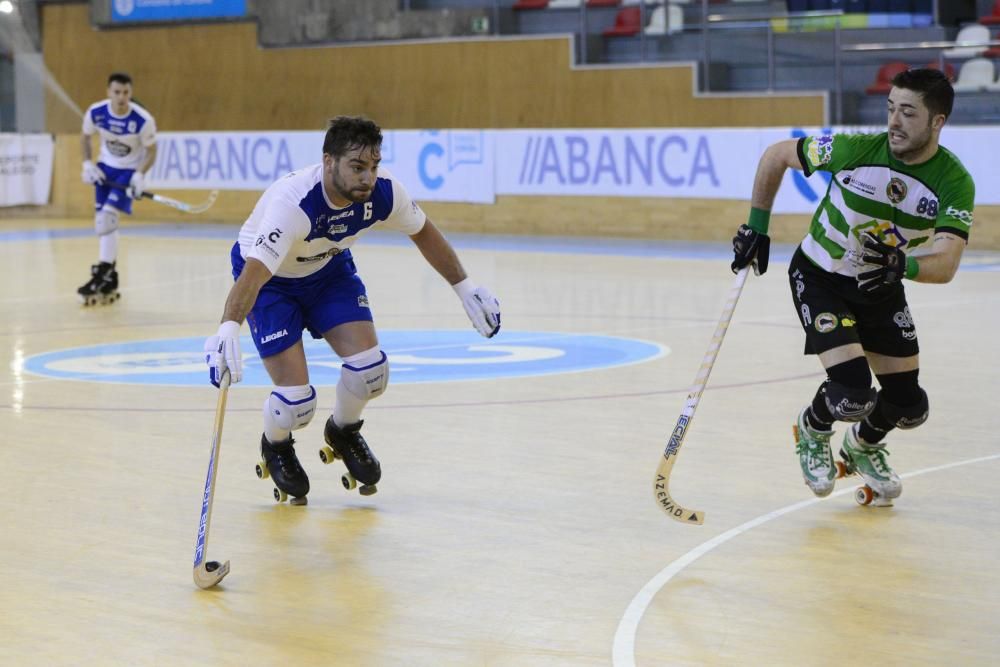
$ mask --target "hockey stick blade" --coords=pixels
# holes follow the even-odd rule
[[[196,214],[201,213],[211,208],[218,196],[219,190],[212,190],[206,200],[198,204],[191,204],[158,194],[144,192],[142,197],[151,199],[156,202],[163,204],[190,214]]]
[[[207,547],[212,510],[223,423],[228,390],[230,383],[230,373],[226,370],[220,382],[212,443],[212,447],[203,495],[203,499],[193,567],[193,581],[200,589],[207,589],[216,586],[230,572],[230,562],[206,561]]]
[[[193,204],[181,201],[167,196],[152,192],[145,191],[140,196],[141,199],[149,199],[153,201],[176,209],[191,214],[197,214],[205,211],[212,207],[218,196],[219,190],[211,190],[205,201],[197,204]],[[124,192],[128,190],[128,186],[113,182],[108,181],[104,184],[114,189]]]
[[[690,509],[681,505],[669,494],[669,479],[681,446],[694,417],[697,407],[710,375],[747,277],[750,267],[744,267],[736,275],[728,298],[708,349],[705,355],[678,420],[669,438],[661,460],[657,468],[653,491],[657,503],[664,512],[674,520],[691,525],[703,525],[705,515],[703,511]]]

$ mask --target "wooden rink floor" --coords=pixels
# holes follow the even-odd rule
[[[231,280],[227,256],[238,226],[137,225],[125,220],[119,261],[123,299],[113,306],[83,309],[75,299],[98,247],[88,220],[3,220],[0,224],[4,260],[0,285],[0,413],[2,438],[0,665],[616,665],[994,665],[1000,663],[1000,512],[996,491],[1000,468],[1000,420],[996,342],[1000,324],[1000,253],[970,252],[953,284],[906,286],[922,347],[921,381],[931,397],[931,418],[922,428],[890,435],[890,463],[904,476],[904,491],[893,508],[860,508],[851,498],[857,483],[844,479],[833,496],[817,502],[802,482],[790,426],[823,377],[817,359],[805,357],[785,275],[790,247],[777,247],[766,277],[750,277],[670,483],[677,500],[707,512],[703,527],[668,520],[652,497],[653,474],[733,282],[726,245],[451,236],[471,276],[497,293],[503,308],[503,332],[490,344],[514,346],[524,331],[631,338],[661,346],[660,353],[638,363],[568,373],[395,384],[366,410],[365,434],[384,467],[378,494],[366,498],[340,487],[340,466],[323,467],[316,454],[335,391],[318,383],[320,413],[295,438],[313,487],[306,507],[275,504],[270,485],[254,476],[266,387],[235,385],[229,394],[208,557],[231,560],[232,572],[216,590],[194,588],[191,567],[217,394],[210,385],[133,384],[42,376],[28,369],[37,355],[87,346],[193,338],[195,359],[216,327]],[[471,330],[458,300],[404,237],[373,234],[354,248],[379,330]]]

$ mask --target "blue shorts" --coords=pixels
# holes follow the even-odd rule
[[[273,277],[263,286],[247,319],[255,345],[261,358],[278,354],[301,340],[303,330],[307,328],[314,339],[322,338],[322,334],[341,324],[357,321],[373,321],[364,284],[358,275],[350,251],[344,251],[330,260],[320,271],[302,278]],[[234,279],[240,275],[245,263],[237,243],[232,247],[231,258]]]
[[[126,191],[111,187],[106,183],[102,185],[95,185],[95,210],[99,210],[107,204],[126,214],[132,214],[132,199],[128,196]],[[102,163],[97,163],[106,176],[106,181],[114,182],[127,187],[135,170],[129,169],[117,169]]]

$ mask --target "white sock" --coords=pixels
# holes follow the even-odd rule
[[[348,390],[341,378],[336,387],[336,399],[333,411],[333,421],[339,428],[359,421],[363,410],[369,400],[359,398]],[[375,346],[369,350],[342,358],[343,363],[355,367],[362,367],[371,365],[380,361],[382,353],[380,346]]]
[[[111,233],[99,236],[99,261],[102,262],[112,263],[116,262],[118,252],[119,236],[119,230]]]

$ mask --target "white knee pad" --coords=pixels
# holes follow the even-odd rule
[[[119,213],[115,208],[106,207],[97,211],[95,215],[95,229],[98,236],[102,236],[110,234],[118,230],[119,226]]]
[[[348,391],[357,398],[363,400],[371,400],[381,395],[387,387],[389,378],[389,365],[385,353],[376,347],[372,352],[377,353],[377,360],[366,365],[356,366],[346,363],[342,364],[340,380]]]
[[[309,385],[286,387],[275,387],[266,400],[264,405],[265,417],[265,426],[267,430],[279,430],[283,432],[288,432],[300,429],[308,425],[316,413],[317,395],[314,387]]]

